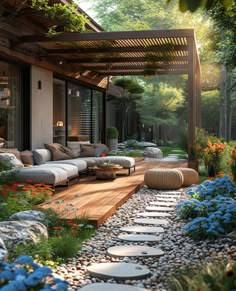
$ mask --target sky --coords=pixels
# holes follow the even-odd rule
[[[90,2],[87,1],[89,0],[72,0],[76,3],[91,17],[94,19],[95,19],[95,14],[92,10],[92,3]]]

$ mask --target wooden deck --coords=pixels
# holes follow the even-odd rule
[[[136,160],[136,171],[129,176],[123,175],[114,180],[96,180],[96,176],[82,177],[79,182],[72,185],[67,188],[59,189],[52,198],[49,204],[42,205],[43,208],[48,208],[50,207],[59,212],[64,219],[71,219],[81,217],[87,217],[90,223],[97,227],[103,223],[108,218],[123,204],[124,204],[131,195],[139,190],[143,186],[144,174],[147,169],[161,167],[166,168],[187,167],[187,162],[147,162],[140,158]]]

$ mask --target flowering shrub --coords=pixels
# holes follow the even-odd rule
[[[193,219],[184,228],[184,232],[194,239],[209,238],[214,238],[232,231],[236,228],[236,200],[232,198],[235,197],[236,189],[229,178],[225,176],[222,178],[218,178],[213,181],[205,181],[197,187],[192,188],[187,192],[194,197],[193,199],[184,201],[177,204],[177,214],[184,219]]]
[[[191,187],[187,192],[187,194],[199,200],[203,200],[207,199],[208,200],[213,198],[219,195],[222,195],[228,197],[235,197],[236,195],[236,188],[232,182],[232,180],[227,176],[222,176],[224,177],[217,178],[212,181],[208,180],[205,181],[196,187]]]
[[[216,173],[220,170],[220,167],[221,155],[225,149],[227,145],[226,143],[222,143],[221,141],[214,142],[208,141],[206,148],[204,150],[204,160],[206,165],[215,167]]]
[[[49,267],[44,266],[40,266],[33,262],[32,258],[28,256],[20,256],[14,263],[0,262],[0,291],[34,291],[38,290],[45,291],[64,291],[68,290],[68,284],[67,282],[53,276],[52,271]]]
[[[1,184],[0,187],[0,201],[5,199],[9,197],[14,198],[18,200],[22,200],[26,203],[31,203],[29,204],[36,205],[42,203],[46,201],[50,198],[54,191],[51,186],[42,183],[38,184],[23,183],[15,182],[8,182],[10,183]],[[29,181],[27,182],[31,182],[33,181]]]

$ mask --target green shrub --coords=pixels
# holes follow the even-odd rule
[[[199,269],[191,270],[187,270],[177,275],[173,275],[170,280],[170,291],[195,291],[197,290],[202,291],[227,291],[231,290],[231,291],[235,290],[236,286],[236,263],[232,262],[225,264],[221,262],[213,262],[215,263],[207,264]]]
[[[107,139],[117,139],[119,135],[118,130],[114,127],[109,127],[111,128],[107,128],[106,131],[107,135]]]

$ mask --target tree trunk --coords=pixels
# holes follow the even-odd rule
[[[227,103],[226,96],[227,98],[226,89],[226,68],[223,64],[221,67],[220,86],[220,95],[221,99],[220,112],[220,117],[219,132],[219,136],[226,138],[227,126],[227,121],[226,123],[227,117]]]
[[[230,141],[231,139],[232,120],[232,99],[231,101],[232,95],[232,90],[230,89],[232,86],[232,75],[231,71],[229,75],[228,73],[227,82],[227,88],[230,88],[227,91],[227,141]]]

